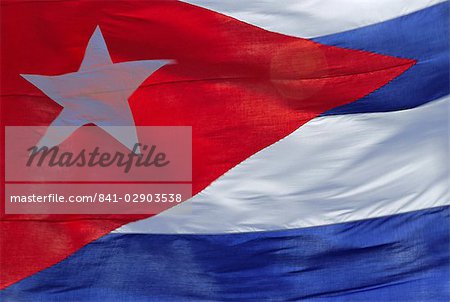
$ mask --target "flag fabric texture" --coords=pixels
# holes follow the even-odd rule
[[[449,56],[449,1],[418,0],[238,1],[229,0],[147,1],[1,1],[1,101],[2,145],[5,126],[37,126],[81,124],[118,125],[125,119],[137,126],[192,126],[192,198],[157,215],[1,215],[1,301],[450,301]],[[76,83],[84,83],[95,93],[98,82],[107,87],[130,83],[125,105],[111,106],[115,96],[110,94],[98,108],[88,104],[77,112],[63,89],[78,92]],[[5,186],[5,159],[2,155],[2,190]]]

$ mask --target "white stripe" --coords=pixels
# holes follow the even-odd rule
[[[315,118],[284,139],[252,156],[221,177],[202,192],[191,199],[154,217],[126,225],[116,231],[128,233],[218,233],[274,230],[324,225],[389,215],[450,204],[449,191],[449,130],[448,125],[450,97],[410,110],[382,113],[358,114]]]
[[[189,3],[207,8],[268,30],[294,36],[308,38],[340,32],[388,20],[420,10],[443,1],[439,0],[324,0],[251,0],[247,1],[231,0],[185,0]]]

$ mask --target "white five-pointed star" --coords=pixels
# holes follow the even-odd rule
[[[152,60],[132,61],[114,64],[111,59],[104,39],[98,25],[89,41],[80,67],[77,72],[54,76],[21,74],[21,76],[34,85],[64,108],[59,115],[52,123],[38,145],[50,147],[60,144],[78,128],[86,124],[93,123],[103,129],[131,150],[138,141],[134,119],[127,100],[146,78],[161,67],[174,61],[169,60]],[[127,127],[115,127],[117,126],[129,126]]]

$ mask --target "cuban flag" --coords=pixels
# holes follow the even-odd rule
[[[105,129],[112,125],[192,127],[192,198],[156,215],[34,215],[1,213],[1,300],[10,302],[31,301],[450,301],[449,34],[449,2],[437,0],[273,0],[237,1],[232,0],[144,1],[5,1],[1,1],[1,133],[3,146],[6,126],[93,125]],[[93,93],[101,93],[108,88],[100,107],[89,101]],[[5,156],[1,156],[2,192],[5,188]],[[109,134],[126,145],[133,132],[123,138],[113,132]],[[115,94],[114,88],[125,83],[127,88]],[[64,133],[64,139],[71,139],[72,133]],[[80,96],[83,103],[68,95]]]

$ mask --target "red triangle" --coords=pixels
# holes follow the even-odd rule
[[[151,59],[175,59],[178,64],[164,67],[148,79],[129,100],[137,125],[187,125],[193,127],[193,190],[197,193],[227,171],[253,154],[283,138],[311,119],[332,108],[353,102],[384,85],[413,65],[415,61],[322,45],[311,41],[269,32],[210,11],[174,1],[135,2],[131,5],[125,1],[104,3],[93,1],[80,3],[66,2],[26,2],[2,7],[1,13],[2,41],[2,125],[49,125],[61,109],[54,102],[18,76],[21,72],[52,75],[77,71],[87,43],[95,27],[99,24],[114,62]],[[1,234],[2,240],[2,286],[4,287],[62,260],[83,246],[123,224],[143,217],[133,216],[3,215]]]

